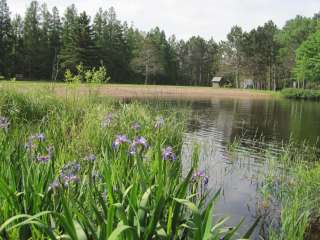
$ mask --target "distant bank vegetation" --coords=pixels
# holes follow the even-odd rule
[[[301,89],[287,88],[289,89],[285,89],[281,92],[284,97],[292,99],[305,99],[316,100],[320,100],[320,90],[305,89]]]

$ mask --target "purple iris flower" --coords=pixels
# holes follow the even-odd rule
[[[130,143],[130,141],[127,137],[126,135],[117,135],[115,140],[112,145],[113,148],[115,149],[119,147],[121,145],[125,143]]]
[[[86,161],[93,162],[96,160],[96,156],[94,154],[90,154],[86,156],[85,159]]]
[[[39,163],[46,163],[52,159],[53,155],[53,148],[54,147],[51,146],[47,147],[47,150],[48,154],[46,155],[38,155],[37,158],[36,158]]]
[[[169,146],[170,147],[165,147],[167,148],[163,149],[162,154],[162,156],[164,160],[170,160],[175,161],[176,159],[176,155],[173,151],[173,148]]]
[[[80,178],[76,175],[80,170],[80,164],[75,162],[71,162],[71,163],[66,164],[62,169],[60,176],[62,178],[62,182],[63,180],[65,186],[69,186],[70,183],[78,183],[80,182]]]
[[[203,170],[196,172],[193,176],[193,178],[192,178],[194,182],[200,181],[205,185],[203,186],[207,186],[209,182],[209,178],[208,177]]]
[[[164,118],[163,117],[159,117],[156,119],[155,128],[157,129],[161,127],[164,123]]]
[[[48,191],[55,190],[59,189],[61,186],[60,182],[58,180],[54,180],[49,186]]]
[[[8,118],[0,116],[0,129],[2,129],[7,130],[9,127],[10,123]]]
[[[138,148],[142,149],[141,150],[141,151],[145,150],[149,148],[149,145],[147,141],[144,137],[140,136],[136,138],[135,138],[133,142],[130,147],[130,151],[129,149],[130,154],[134,154],[136,153]]]
[[[112,113],[108,113],[103,119],[101,125],[103,128],[109,127],[111,124],[113,119],[113,115]]]
[[[137,131],[139,131],[141,129],[141,125],[137,122],[136,122],[134,123],[133,123],[131,127],[133,127],[131,128]]]
[[[48,155],[40,155],[38,156],[37,157],[37,161],[40,163],[46,163],[52,158]]]
[[[66,175],[65,174],[62,178],[64,182],[64,184],[66,187],[70,185],[72,183],[78,183],[80,182],[80,178],[77,175],[73,174],[69,173],[71,174]]]
[[[45,135],[42,133],[40,133],[36,135],[36,139],[41,142],[45,141]]]

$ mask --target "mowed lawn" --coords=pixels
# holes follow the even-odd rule
[[[82,94],[85,94],[93,90],[102,95],[120,98],[156,98],[179,99],[208,99],[217,97],[222,98],[269,98],[279,95],[271,91],[256,90],[248,89],[219,88],[205,87],[183,86],[153,85],[125,84],[104,84],[98,85],[80,84],[75,86],[72,88]],[[0,88],[13,87],[19,90],[24,91],[39,89],[47,88],[55,92],[59,95],[65,93],[65,89],[69,89],[70,85],[62,82],[57,83],[30,81],[15,81],[17,82],[2,81],[0,84]]]

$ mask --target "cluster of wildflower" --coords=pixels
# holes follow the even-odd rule
[[[125,135],[117,135],[112,145],[113,149],[118,149],[121,145],[125,144],[129,144],[129,153],[132,155],[136,154],[137,152],[141,152],[149,148],[149,145],[147,141],[144,137],[140,136],[135,138],[133,141],[129,140],[127,136]]]
[[[112,113],[108,113],[103,119],[101,123],[101,126],[104,128],[109,127],[111,124],[114,117]]]
[[[3,129],[7,131],[10,125],[9,119],[5,117],[0,116],[0,129]]]
[[[128,143],[126,144],[130,144],[131,142],[127,137],[126,135],[117,135],[115,140],[114,141],[112,145],[113,149],[117,149],[122,145]]]
[[[176,155],[173,151],[173,148],[169,146],[167,147],[164,149],[163,148],[162,155],[163,160],[170,160],[175,161],[176,159]]]
[[[193,176],[192,179],[194,183],[199,183],[199,181],[202,185],[203,183],[203,186],[207,187],[208,183],[209,183],[209,179],[207,175],[206,175],[204,171],[200,171],[196,172]]]
[[[130,154],[134,155],[135,154],[139,151],[140,152],[141,152],[148,149],[149,147],[149,145],[147,141],[144,137],[138,136],[140,137],[135,138],[130,147]]]
[[[29,137],[27,142],[25,145],[26,150],[27,150],[31,157],[34,157],[37,162],[40,163],[46,163],[52,159],[54,151],[54,149],[52,146],[48,146],[46,147],[42,145],[39,150],[39,147],[38,149],[39,143],[45,142],[46,138],[44,134],[42,133],[38,133],[40,134],[33,135]]]
[[[41,155],[39,154],[36,159],[38,159],[36,160],[40,163],[46,163],[52,159],[53,155],[53,148],[54,147],[50,146],[46,148],[47,152],[47,154],[43,155]]]
[[[67,164],[62,168],[60,176],[61,180],[62,183],[67,187],[72,183],[78,183],[80,182],[80,178],[76,175],[79,173],[80,169],[80,164],[75,162],[71,162]]]
[[[46,139],[44,134],[42,133],[38,133],[40,134],[30,136],[28,139],[27,144],[26,142],[25,147],[29,152],[33,152],[31,151],[34,150],[37,145],[36,146],[35,142],[44,142],[45,140]]]
[[[80,182],[80,178],[78,175],[78,174],[80,170],[80,164],[75,162],[71,162],[66,164],[65,164],[61,171],[59,178],[53,181],[49,186],[48,191],[54,191],[59,189],[63,187],[68,187],[73,183],[77,184],[78,183]]]

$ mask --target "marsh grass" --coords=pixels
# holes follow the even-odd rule
[[[0,116],[4,116],[10,120],[9,128],[0,128],[0,236],[4,239],[147,239],[232,239],[240,225],[230,228],[223,228],[224,219],[212,220],[212,212],[219,193],[211,193],[206,190],[205,176],[197,172],[198,153],[194,152],[194,163],[186,176],[182,175],[181,157],[182,137],[185,125],[185,113],[173,112],[162,112],[149,106],[132,103],[128,104],[104,98],[93,93],[86,97],[78,94],[74,88],[67,89],[64,97],[53,94],[54,86],[47,88],[39,88],[35,91],[25,93],[17,92],[13,87],[0,90]],[[147,145],[137,144],[132,155],[132,141],[142,135],[147,141]],[[163,149],[172,146],[170,154],[164,155]],[[248,238],[252,232],[252,227],[243,238]],[[121,138],[119,134],[125,135],[130,142]],[[132,128],[134,123],[139,123],[139,128]]]
[[[283,149],[281,154],[274,157],[269,157],[268,167],[269,171],[266,176],[263,176],[263,186],[261,192],[265,201],[276,201],[279,205],[280,210],[279,219],[279,224],[276,224],[277,228],[270,228],[269,235],[269,239],[274,240],[286,240],[284,239],[300,240],[307,239],[312,222],[319,217],[320,201],[319,196],[320,192],[319,187],[320,178],[319,151],[318,144],[298,143],[291,140]]]

